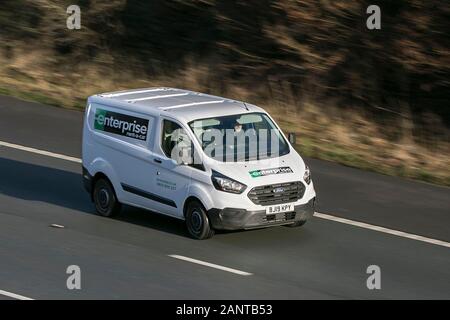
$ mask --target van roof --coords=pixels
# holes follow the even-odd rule
[[[197,119],[209,118],[209,117],[248,113],[253,112],[264,112],[264,110],[254,105],[234,100],[202,93],[181,89],[161,87],[130,90],[104,93],[92,96],[88,99],[89,103],[96,103],[116,107],[127,110],[153,115],[167,115],[188,122]]]

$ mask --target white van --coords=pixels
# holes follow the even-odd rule
[[[170,88],[150,88],[100,94],[89,97],[84,121],[82,155],[84,186],[91,195],[97,211],[102,216],[111,216],[119,212],[122,204],[143,208],[186,221],[187,228],[192,237],[202,240],[211,237],[216,229],[232,230],[257,228],[282,225],[301,226],[313,215],[316,196],[309,169],[291,144],[296,138],[291,133],[288,140],[269,115],[262,108],[242,102],[195,92]]]

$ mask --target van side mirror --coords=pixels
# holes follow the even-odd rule
[[[296,134],[294,132],[290,132],[288,135],[288,138],[291,145],[295,145],[296,143]]]

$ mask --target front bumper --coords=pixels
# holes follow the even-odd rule
[[[315,197],[305,204],[295,206],[295,212],[282,213],[273,215],[266,215],[265,210],[252,211],[236,208],[229,208],[219,209],[213,208],[208,211],[208,216],[213,228],[218,229],[227,230],[250,229],[290,224],[295,222],[308,220],[314,214],[315,206]]]

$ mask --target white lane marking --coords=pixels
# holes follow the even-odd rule
[[[80,163],[82,162],[81,159],[65,155],[55,153],[24,146],[10,143],[2,141],[0,141],[0,146],[16,149],[28,152],[42,155],[50,157],[56,158],[73,162]]]
[[[371,230],[393,235],[414,240],[420,241],[449,248],[450,248],[450,243],[440,240],[430,238],[405,232],[387,228],[366,223],[347,219],[334,216],[327,214],[316,212],[313,216],[320,218],[337,222],[355,226]]]
[[[169,255],[170,257],[181,260],[205,266],[213,268],[232,273],[244,276],[249,276],[254,274],[243,271],[222,266],[216,264],[210,263],[195,259],[179,255]]]
[[[405,232],[365,223],[343,218],[341,218],[331,215],[317,212],[313,215],[316,217],[341,223],[355,226],[371,230],[407,238],[413,240],[425,242],[431,244],[442,246],[450,248],[450,243],[440,240],[430,238]],[[34,153],[51,157],[61,159],[78,163],[81,163],[81,159],[76,158],[50,152],[28,147],[23,146],[0,141],[0,146],[3,146],[20,150]]]
[[[0,295],[6,296],[14,299],[21,300],[35,300],[31,298],[30,298],[20,295],[5,291],[1,290],[0,291]]]

